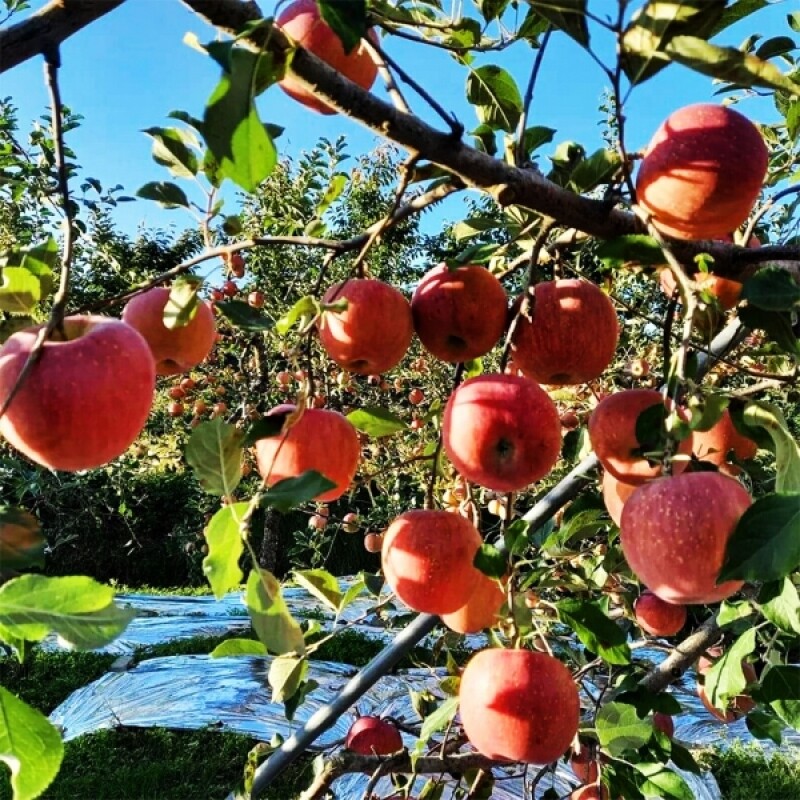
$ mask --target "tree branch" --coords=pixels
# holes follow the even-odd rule
[[[52,0],[46,6],[26,19],[0,32],[0,74],[35,56],[57,47],[64,40],[79,30],[121,5],[125,0]]]

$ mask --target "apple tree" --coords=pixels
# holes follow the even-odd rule
[[[138,197],[196,215],[201,246],[153,277],[77,303],[75,179],[64,140],[70,124],[59,90],[59,42],[119,6],[122,0],[53,2],[0,32],[0,69],[43,55],[52,123],[39,197],[14,213],[61,220],[59,241],[6,237],[0,304],[9,333],[27,315],[45,320],[9,335],[0,351],[0,434],[42,468],[76,471],[98,468],[126,452],[144,427],[156,393],[172,392],[174,418],[183,420],[191,372],[237,364],[213,407],[194,405],[184,459],[205,492],[221,501],[206,527],[203,571],[217,597],[242,585],[259,643],[228,645],[227,653],[270,654],[272,695],[293,714],[308,694],[309,633],[288,613],[278,579],[258,561],[251,532],[257,512],[305,508],[323,529],[329,505],[366,491],[379,526],[364,543],[376,551],[393,602],[420,614],[414,624],[429,632],[438,621],[457,634],[489,630],[490,649],[449,665],[441,696],[416,705],[415,749],[399,749],[389,721],[363,722],[346,749],[326,759],[303,797],[320,797],[345,772],[392,773],[398,796],[409,796],[408,775],[431,775],[422,796],[439,796],[447,783],[466,796],[490,796],[496,770],[517,763],[529,789],[541,791],[559,759],[572,760],[578,798],[692,797],[679,769],[698,770],[691,753],[671,736],[680,705],[665,689],[696,661],[700,699],[723,721],[746,715],[751,734],[780,742],[783,727],[800,727],[800,670],[797,666],[800,468],[796,412],[800,279],[795,176],[800,105],[793,33],[800,29],[798,12],[786,13],[784,35],[730,44],[731,27],[743,20],[758,28],[767,4],[751,0],[619,1],[475,0],[448,12],[438,0],[296,0],[268,10],[240,0],[182,0],[224,36],[195,46],[222,71],[204,109],[172,112],[170,126],[148,128],[155,158],[170,174],[138,189]],[[20,654],[53,630],[75,647],[95,648],[119,634],[131,617],[108,588],[82,577],[13,576],[0,589],[0,637]],[[281,169],[277,121],[262,118],[257,97],[282,90],[316,116],[348,115],[403,153],[370,172],[344,165],[339,143],[328,143],[322,168],[298,192],[272,197],[268,189]],[[577,141],[552,145],[557,131],[531,121],[542,64],[562,47],[582,47],[596,67],[603,145],[591,154]],[[60,740],[46,721],[2,688],[1,750],[19,798],[41,794],[59,768]],[[723,100],[663,109],[663,122],[642,151],[631,143],[630,101],[658,75],[684,68],[709,77]],[[453,60],[463,73],[469,120],[453,116],[392,50],[410,40],[431,60]],[[467,190],[483,195],[427,253],[410,242],[418,214]],[[4,507],[0,546],[23,568],[37,527],[25,508]],[[335,613],[370,581],[343,595],[331,574],[316,568],[292,576]],[[248,791],[261,797],[285,746],[256,771]],[[657,665],[635,657],[651,635],[668,651]],[[224,283],[208,286],[200,273],[223,260]],[[237,208],[219,190],[232,184],[249,197]],[[268,384],[285,396],[279,405],[263,401]],[[4,0],[11,16],[26,4]]]

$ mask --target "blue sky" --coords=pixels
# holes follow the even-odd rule
[[[168,179],[168,174],[150,158],[150,141],[140,130],[170,123],[165,114],[177,108],[201,117],[204,104],[220,76],[212,61],[181,42],[187,32],[195,33],[202,43],[214,38],[215,32],[176,0],[131,0],[66,41],[62,47],[61,85],[64,102],[86,118],[69,140],[87,176],[97,177],[106,187],[120,182],[130,194],[147,181]],[[537,86],[530,122],[557,128],[556,140],[542,151],[548,154],[559,140],[576,139],[590,150],[600,146],[598,103],[605,85],[604,76],[587,55],[567,37],[558,33],[550,45]],[[379,140],[370,132],[342,116],[322,117],[296,104],[274,86],[257,101],[262,119],[287,128],[277,143],[281,153],[296,155],[320,137],[347,136],[351,155],[367,151]],[[634,91],[628,109],[627,145],[634,149],[643,146],[660,122],[674,109],[692,102],[714,100],[711,80],[674,66]],[[388,51],[448,109],[455,111],[468,129],[476,123],[474,112],[463,99],[467,70],[456,65],[448,53],[394,40],[384,43]],[[18,109],[22,129],[46,109],[47,100],[40,59],[35,59],[0,77],[0,96],[11,96]],[[725,32],[723,44],[737,45],[755,30],[766,36],[791,34],[785,23],[786,14],[797,8],[794,2],[780,2]],[[117,218],[122,228],[132,233],[138,224],[187,226],[192,220],[181,211],[164,212],[149,200],[123,205]],[[522,45],[501,54],[479,55],[474,66],[497,62],[511,71],[523,91],[534,52]],[[776,119],[770,101],[754,100],[740,106],[746,114],[762,122]],[[598,13],[617,5],[610,0],[591,0],[590,8]],[[276,8],[273,0],[262,0],[261,6],[268,16]],[[407,91],[415,111],[425,105]],[[610,56],[613,45],[607,40],[601,54]],[[442,213],[452,218],[458,215],[457,205]],[[33,0],[33,9],[43,6],[45,0]]]

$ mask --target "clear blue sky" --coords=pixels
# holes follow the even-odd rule
[[[165,114],[178,108],[199,116],[219,76],[214,62],[182,43],[184,33],[193,32],[204,42],[214,38],[215,32],[176,0],[128,0],[122,6],[63,43],[61,80],[63,101],[85,117],[84,125],[68,139],[87,175],[98,178],[106,187],[120,182],[130,194],[147,181],[169,179],[167,172],[150,158],[150,141],[140,130],[170,123]],[[601,71],[579,47],[559,33],[549,48],[537,86],[530,123],[547,125],[558,130],[554,144],[544,147],[545,155],[561,140],[576,139],[590,150],[600,145],[597,107],[605,82]],[[296,104],[274,86],[257,101],[262,119],[287,128],[277,143],[281,153],[295,155],[314,144],[318,137],[347,136],[351,155],[369,150],[378,141],[370,132],[342,116],[322,117]],[[642,147],[660,122],[676,107],[714,98],[710,80],[680,67],[672,67],[634,91],[628,109],[628,147]],[[386,49],[447,108],[455,111],[469,129],[476,124],[474,112],[464,101],[465,72],[447,53],[391,39]],[[42,60],[37,58],[0,77],[0,96],[10,96],[18,107],[22,130],[47,107],[47,98],[42,77]],[[737,45],[755,30],[766,36],[791,34],[785,22],[786,14],[797,8],[795,2],[780,2],[725,32],[723,44]],[[150,200],[123,205],[117,218],[123,228],[133,233],[138,223],[163,226],[173,222],[183,228],[192,221],[181,211],[164,212]],[[534,52],[518,45],[502,55],[488,53],[477,58],[474,65],[499,63],[512,71],[523,91]],[[767,100],[745,102],[741,109],[755,120],[772,121],[776,114]],[[589,7],[598,14],[617,6],[611,0],[591,0]],[[271,0],[261,0],[265,15],[273,14],[275,3]],[[425,105],[407,91],[415,111]],[[607,40],[602,54],[608,55],[613,44]],[[34,10],[44,5],[46,0],[33,0]],[[459,211],[452,206],[448,215],[453,218]]]

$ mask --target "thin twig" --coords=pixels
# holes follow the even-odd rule
[[[552,25],[548,25],[533,63],[529,80],[526,89],[522,113],[517,128],[517,138],[515,162],[518,166],[523,166],[525,156],[524,137],[533,97],[535,85],[540,71],[546,49],[553,29]]]
[[[786,196],[800,192],[800,185],[795,185],[780,191],[766,200],[765,202],[758,210],[749,221],[742,237],[742,246],[747,247],[758,223],[775,205],[781,199]]]
[[[389,67],[382,55],[374,46],[369,38],[364,38],[362,41],[378,67],[378,71],[384,83],[387,92],[397,109],[405,113],[411,114],[412,112]]]

